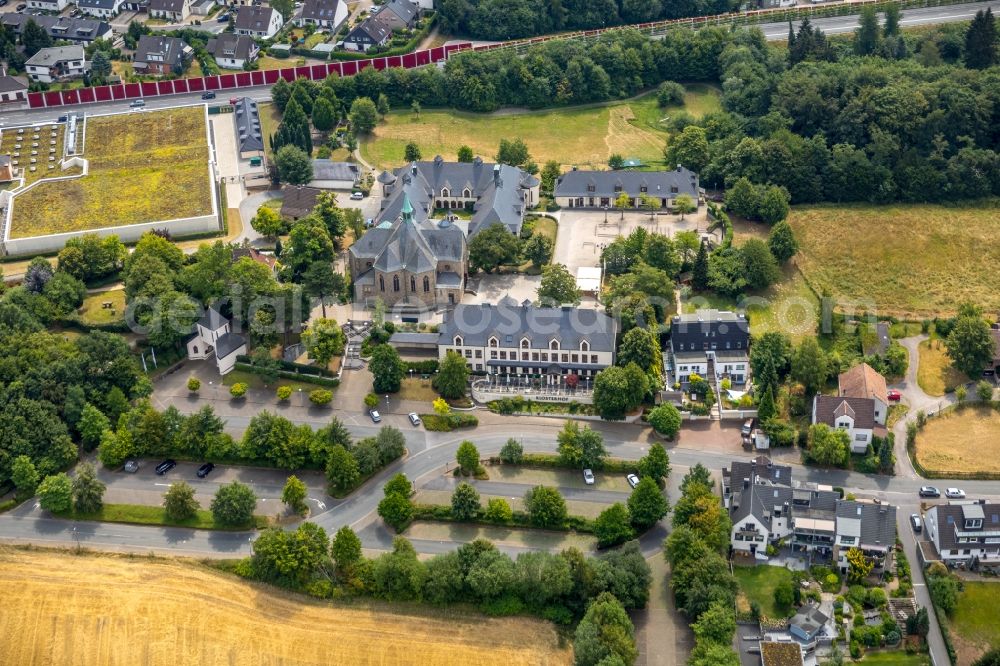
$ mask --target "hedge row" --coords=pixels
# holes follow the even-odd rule
[[[324,387],[331,388],[335,388],[339,386],[340,381],[336,378],[329,378],[301,373],[280,370],[276,373],[279,378],[313,384]],[[260,368],[250,363],[237,362],[234,367],[241,370],[255,374],[262,375],[267,373]]]
[[[403,361],[404,367],[408,374],[411,370],[416,373],[428,375],[437,374],[439,367],[439,359],[425,359],[427,360],[415,361]]]
[[[281,369],[292,373],[314,375],[331,378],[337,375],[325,368],[317,366],[304,364],[282,360],[278,360],[277,363]],[[236,357],[238,363],[253,364],[252,358],[246,355],[240,355]]]
[[[516,466],[523,467],[531,467],[547,469],[570,469],[579,472],[579,466],[566,464],[557,454],[543,453],[525,453],[521,462]],[[637,473],[638,461],[613,458],[605,458],[602,463],[597,469],[606,472]],[[495,465],[501,465],[506,464],[497,455],[489,458],[490,464]]]
[[[478,425],[478,418],[472,414],[458,413],[454,413],[444,416],[436,414],[421,414],[420,417],[426,431],[448,432],[461,428],[470,428]]]
[[[414,504],[413,520],[427,520],[478,525],[542,529],[557,531],[572,531],[589,534],[593,532],[593,522],[585,517],[569,515],[565,523],[561,525],[542,528],[532,523],[528,514],[522,511],[513,511],[512,517],[510,521],[492,520],[485,516],[485,510],[481,508],[478,514],[475,518],[464,520],[456,519],[452,514],[451,507],[447,505],[427,504]]]

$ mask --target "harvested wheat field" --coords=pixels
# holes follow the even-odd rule
[[[1000,438],[996,437],[1000,429],[1000,412],[990,408],[968,406],[928,420],[916,439],[916,458],[918,463],[928,471],[944,474],[951,472],[965,473],[978,472],[1000,476]]]
[[[407,608],[393,610],[382,604],[361,604],[337,607],[245,582],[192,563],[136,557],[32,551],[0,548],[0,636],[0,664],[39,666],[44,664],[177,666],[225,664],[231,666],[369,664],[384,666],[411,664],[442,664],[565,665],[573,661],[570,647],[559,647],[557,633],[550,623],[520,618],[493,619],[482,616]]]

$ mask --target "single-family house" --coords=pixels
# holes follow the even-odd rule
[[[887,388],[885,378],[867,363],[860,363],[838,376],[838,395],[842,397],[848,397],[860,399],[869,399],[875,402],[873,407],[875,423],[885,426],[889,406]]]
[[[45,30],[54,41],[66,41],[76,44],[88,45],[97,39],[112,40],[113,32],[111,26],[106,22],[88,18],[74,18],[40,15],[34,16],[18,13],[2,13],[0,17],[0,23],[9,29],[19,37],[28,21],[32,21]]]
[[[37,9],[54,12],[60,12],[66,8],[69,4],[69,0],[28,0],[27,3],[28,7],[32,9]]]
[[[380,13],[371,15],[353,28],[344,39],[344,48],[351,51],[366,52],[371,48],[384,46],[392,36],[392,29],[386,17]]]
[[[749,377],[749,348],[750,340],[748,322],[745,314],[709,309],[687,314],[674,315],[671,322],[670,339],[670,350],[668,364],[672,368],[675,381],[685,384],[693,373],[711,382],[727,378],[735,385],[745,384]]]
[[[230,321],[222,315],[213,307],[209,307],[201,318],[196,322],[193,336],[186,342],[188,358],[194,360],[204,360],[214,357],[219,373],[223,376],[234,368],[237,357],[247,353],[247,347],[245,339],[240,335],[232,332]]]
[[[847,572],[849,568],[847,553],[852,549],[858,549],[872,562],[876,571],[884,568],[895,545],[896,535],[896,507],[877,500],[838,500],[836,507],[836,534],[834,558],[843,573]]]
[[[247,244],[233,247],[232,252],[232,260],[234,263],[240,259],[245,257],[267,268],[272,274],[276,273],[278,263],[273,254],[266,254]]]
[[[303,5],[293,18],[292,21],[296,26],[315,25],[319,28],[334,32],[338,30],[347,18],[349,13],[344,0],[305,0]]]
[[[178,38],[159,35],[142,35],[139,39],[133,60],[133,66],[136,71],[144,74],[163,75],[178,74],[182,73],[193,55],[193,49],[182,40]]]
[[[261,124],[257,102],[248,97],[242,97],[235,103],[233,117],[237,134],[239,154],[241,158],[259,157],[264,155],[264,145]]]
[[[149,0],[148,9],[148,13],[151,18],[158,18],[166,20],[172,23],[180,23],[187,19],[191,13],[191,0]]]
[[[207,41],[206,49],[214,58],[219,68],[232,69],[243,69],[247,63],[251,63],[257,60],[260,50],[255,40],[251,37],[243,35],[236,35],[223,33]]]
[[[827,615],[820,611],[819,606],[812,601],[800,607],[797,612],[788,622],[788,631],[794,637],[806,643],[811,643],[826,633],[826,626],[830,619]]]
[[[27,94],[28,86],[20,79],[5,74],[0,77],[0,104],[20,103],[27,101]]]
[[[282,189],[282,205],[280,213],[283,218],[295,221],[310,214],[317,204],[317,200],[321,190],[312,187],[289,185],[284,185]]]
[[[517,304],[511,299],[504,299],[497,304],[458,305],[439,328],[438,355],[442,361],[450,350],[465,358],[471,370],[520,379],[527,377],[535,378],[548,386],[561,386],[567,376],[574,375],[589,384],[598,372],[614,364],[617,321],[603,311],[568,306],[556,307],[536,307],[530,304]]]
[[[360,170],[355,163],[334,161],[327,159],[313,159],[313,179],[308,184],[312,188],[323,189],[348,190],[354,188],[360,180]]]
[[[573,170],[559,177],[556,181],[554,192],[556,203],[565,208],[615,208],[617,200],[624,194],[628,199],[626,208],[642,208],[648,199],[653,199],[663,210],[672,210],[677,195],[687,194],[695,205],[700,208],[702,196],[698,175],[679,165],[675,170],[651,172],[641,171],[591,171]]]
[[[234,30],[237,35],[243,35],[260,39],[268,39],[274,36],[284,25],[284,21],[280,12],[272,7],[262,6],[243,6],[238,9],[234,26]]]
[[[924,515],[925,534],[933,543],[941,561],[952,567],[985,568],[995,569],[1000,567],[1000,503],[986,500],[962,501],[934,505]]]
[[[112,18],[120,12],[123,0],[77,0],[77,5],[80,10],[87,15],[105,18]]]
[[[875,416],[875,401],[870,399],[822,395],[816,395],[814,399],[811,424],[825,424],[832,428],[846,431],[850,439],[850,448],[852,453],[865,453],[872,442],[876,425]]]
[[[375,15],[381,15],[390,28],[390,30],[395,30],[412,29],[419,18],[420,12],[419,6],[409,0],[391,0],[380,6],[377,6],[372,10]]]
[[[50,83],[84,76],[87,70],[84,49],[81,45],[42,48],[25,62],[25,71],[31,80],[46,83]]]

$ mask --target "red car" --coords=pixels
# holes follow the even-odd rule
[[[897,390],[893,389],[889,389],[887,393],[888,400],[896,402],[900,401],[901,397],[901,393]]]

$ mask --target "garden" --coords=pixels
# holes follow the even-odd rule
[[[87,119],[84,156],[89,162],[89,173],[79,178],[41,183],[15,198],[10,233],[11,239],[208,215],[212,212],[208,143],[204,107],[185,107],[167,110],[93,117]]]

